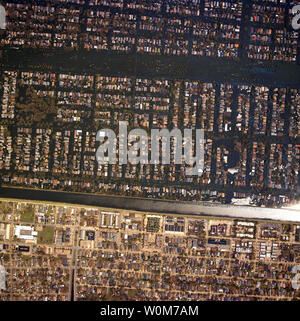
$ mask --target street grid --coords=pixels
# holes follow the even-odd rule
[[[1,199],[0,208],[0,264],[6,271],[6,290],[1,290],[0,299],[6,300],[129,300],[299,300],[299,292],[291,286],[295,275],[292,271],[293,267],[300,263],[300,224],[279,222],[235,219],[216,217],[183,216],[94,207],[63,205],[54,203],[6,200]],[[26,241],[15,236],[15,226],[32,226],[38,233],[36,239]],[[50,238],[41,238],[41,233],[51,226],[53,230]]]

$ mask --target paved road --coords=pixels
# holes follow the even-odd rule
[[[121,197],[96,195],[90,194],[71,193],[63,192],[47,191],[13,188],[2,188],[0,191],[0,198],[9,198],[66,203],[112,208],[150,212],[190,215],[202,215],[238,218],[243,218],[258,219],[300,222],[300,210],[286,209],[270,209],[245,206],[219,205],[208,203],[197,203],[155,200]]]

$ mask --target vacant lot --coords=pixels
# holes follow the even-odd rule
[[[54,231],[54,227],[50,226],[46,226],[48,227],[44,227],[43,230],[38,233],[38,243],[43,244],[49,244],[53,243]]]
[[[21,222],[33,223],[34,221],[34,210],[33,206],[30,205],[26,207],[21,215]]]

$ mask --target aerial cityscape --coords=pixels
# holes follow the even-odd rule
[[[300,23],[300,2],[292,0],[61,0],[42,1],[12,0],[0,2],[0,21],[0,58],[0,301],[283,301],[300,299],[300,285],[296,280],[298,265],[300,270]],[[143,132],[153,139],[153,132],[158,133],[158,162],[152,161],[155,150],[152,139],[145,143],[139,135],[124,138],[120,131],[120,122],[126,122],[130,133]],[[201,139],[202,159],[197,159],[198,135],[186,140],[188,130],[194,133],[200,129],[205,137]],[[111,138],[114,146],[105,150],[102,164],[98,155]],[[199,161],[203,165],[195,176],[188,172]],[[174,137],[175,129],[182,133],[183,140]],[[129,162],[133,155],[141,161],[137,163]],[[122,160],[124,150],[128,151],[128,159]],[[176,161],[178,145],[181,163]],[[186,157],[195,158],[190,164]],[[163,162],[166,154],[170,162]]]
[[[58,205],[54,203],[8,200],[1,202],[0,244],[0,263],[3,268],[0,281],[1,292],[0,299],[11,300],[82,300],[236,300],[289,300],[299,297],[299,290],[295,290],[292,286],[294,262],[300,263],[300,224],[265,221],[230,219],[193,216],[189,217],[132,211],[120,211],[115,209],[64,205]]]

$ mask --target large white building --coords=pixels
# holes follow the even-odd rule
[[[34,231],[34,227],[28,226],[16,225],[15,228],[15,237],[16,235],[19,239],[32,241],[36,241],[38,232]]]
[[[8,274],[5,269],[1,264],[0,266],[0,290],[5,291],[6,291],[6,275]]]

